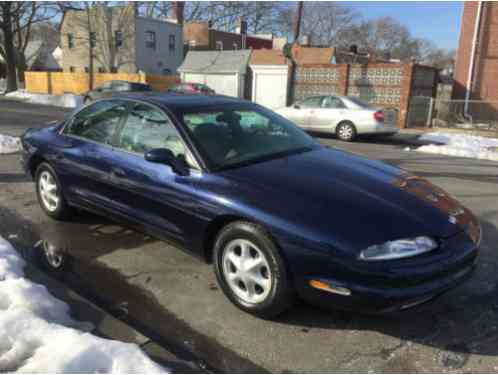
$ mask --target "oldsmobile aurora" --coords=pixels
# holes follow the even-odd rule
[[[433,299],[468,278],[475,267],[481,234],[480,225],[472,213],[444,191],[425,180],[383,163],[322,146],[286,119],[258,105],[236,99],[216,96],[162,94],[130,96],[97,101],[77,111],[62,122],[41,130],[28,130],[22,138],[24,168],[34,179],[41,208],[52,218],[62,220],[73,213],[73,208],[85,209],[130,223],[138,223],[148,233],[174,243],[213,264],[218,281],[226,296],[240,309],[264,318],[273,317],[290,307],[296,298],[335,308],[373,313],[406,309]]]

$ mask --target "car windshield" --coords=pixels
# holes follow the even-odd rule
[[[347,99],[360,107],[367,109],[369,109],[373,107],[368,103],[356,97],[352,97],[348,96]]]
[[[260,161],[310,150],[317,147],[317,143],[303,131],[289,121],[270,111],[254,106],[248,108],[223,108],[182,114],[183,120],[198,148],[213,169],[220,169],[249,164]]]

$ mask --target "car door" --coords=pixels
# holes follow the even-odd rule
[[[340,98],[333,96],[327,96],[322,98],[323,99],[319,108],[314,109],[312,115],[311,113],[310,121],[312,128],[317,130],[324,131],[330,131],[334,132],[336,126],[340,121],[345,119],[345,115],[346,107]]]
[[[184,234],[185,229],[192,221],[192,196],[195,190],[196,172],[196,164],[184,142],[169,117],[158,107],[136,102],[130,110],[117,138],[117,150],[111,170],[110,176],[115,192],[114,198],[119,206],[120,213],[125,215],[144,224],[151,230],[180,242],[185,242]],[[192,167],[192,173],[186,176],[182,176],[175,173],[170,166],[146,161],[144,155],[148,150],[163,148],[171,150],[178,158],[184,158]]]
[[[285,112],[285,117],[299,126],[306,129],[310,127],[310,119],[311,111],[315,109],[320,107],[322,97],[310,97],[298,102],[292,106],[287,108]]]
[[[67,121],[60,136],[60,143],[56,146],[54,162],[63,184],[68,199],[83,204],[102,206],[110,208],[111,198],[113,193],[109,184],[110,168],[112,164],[113,150],[112,145],[122,120],[124,120],[127,109],[127,102],[120,100],[105,100],[94,103],[77,113]]]
[[[314,97],[310,97],[302,101],[300,105],[300,109],[303,117],[303,127],[310,129],[314,128],[315,124],[315,112],[321,108],[321,104],[323,100],[323,96],[316,96]]]

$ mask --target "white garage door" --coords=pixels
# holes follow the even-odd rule
[[[255,78],[254,87],[253,100],[257,103],[271,109],[281,108],[286,106],[287,94],[287,71],[281,72],[271,72],[257,71],[253,77]]]
[[[211,88],[218,94],[236,97],[238,97],[238,93],[237,76],[234,74],[203,74],[185,73],[184,78],[184,82],[202,83],[207,85]]]

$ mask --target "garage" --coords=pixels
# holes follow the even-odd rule
[[[289,60],[278,50],[254,50],[251,56],[250,67],[252,74],[252,100],[257,103],[271,109],[275,109],[285,107],[287,103],[287,97],[289,69]]]
[[[250,50],[238,50],[236,51],[189,51],[183,63],[178,70],[181,76],[182,82],[202,83],[207,85],[214,90],[218,94],[236,97],[243,98],[249,60],[251,52]]]

